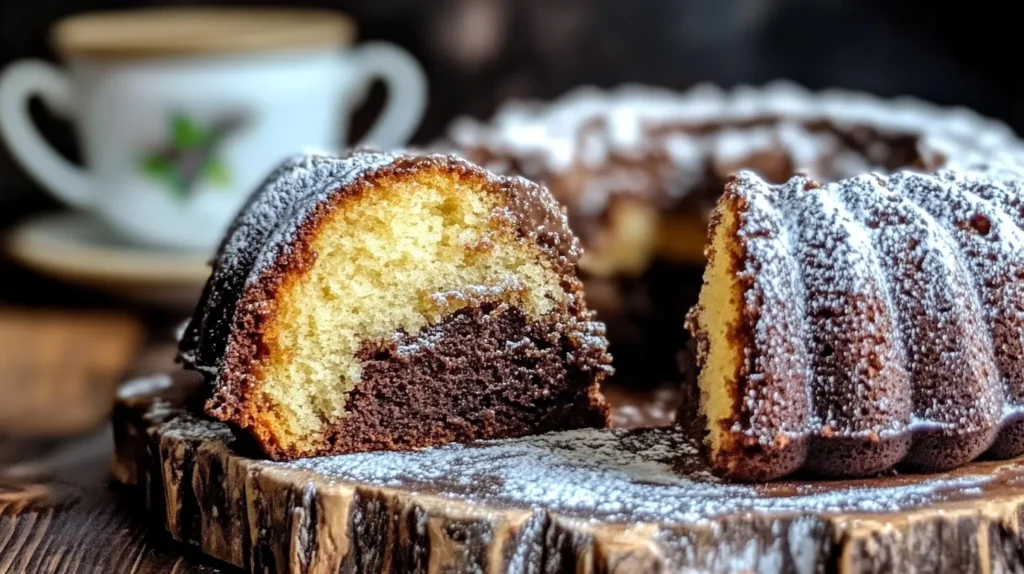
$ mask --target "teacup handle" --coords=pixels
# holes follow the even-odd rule
[[[368,42],[356,48],[352,55],[358,74],[367,79],[379,77],[388,87],[388,100],[380,116],[359,144],[364,145],[373,145],[384,149],[403,146],[409,141],[423,117],[427,102],[427,81],[425,73],[415,58],[404,50],[392,44],[377,42]]]
[[[91,203],[92,186],[85,170],[67,161],[50,146],[37,130],[30,118],[28,104],[33,95],[39,95],[49,108],[56,113],[67,116],[73,113],[73,90],[69,79],[64,72],[49,63],[38,60],[26,60],[10,65],[0,77],[0,132],[14,156],[33,177],[55,195],[73,206],[86,207]]]

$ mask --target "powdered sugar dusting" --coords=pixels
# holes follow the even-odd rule
[[[123,399],[135,396],[144,395],[170,388],[172,381],[171,376],[167,373],[155,373],[153,374],[137,377],[125,382],[119,387],[117,392],[118,398]]]
[[[759,87],[740,86],[728,91],[704,84],[684,92],[630,83],[607,91],[588,86],[575,89],[552,102],[514,101],[504,105],[487,123],[462,116],[452,123],[447,136],[455,147],[473,159],[492,162],[495,169],[512,167],[531,178],[551,184],[557,196],[576,212],[576,202],[586,205],[585,213],[601,213],[612,197],[620,194],[680,198],[696,187],[694,178],[677,178],[670,174],[703,174],[709,164],[724,173],[762,152],[779,151],[793,167],[815,177],[832,180],[854,176],[868,169],[884,171],[890,153],[889,140],[914,138],[917,154],[932,169],[945,159],[979,151],[982,155],[1019,144],[1012,131],[1004,124],[961,108],[946,109],[909,97],[886,100],[864,93],[833,89],[814,93],[785,80]],[[650,181],[632,181],[618,175],[621,171],[644,172]],[[866,130],[874,139],[873,143],[864,139]]]
[[[901,174],[892,178],[892,185],[928,212],[948,233],[964,266],[978,301],[1002,384],[995,385],[990,397],[978,407],[993,412],[993,418],[1001,416],[1006,393],[1017,397],[1024,388],[1024,309],[1021,304],[1024,299],[1024,232],[996,201],[983,200],[975,191],[984,194],[985,189],[993,190],[999,185],[995,182],[968,187],[963,180],[947,180],[910,174]],[[968,413],[960,412],[960,420],[968,419]],[[990,193],[989,197],[996,198],[999,193]]]
[[[914,424],[920,427],[929,423],[958,426],[960,432],[969,432],[994,424],[997,417],[999,386],[990,340],[968,277],[947,231],[901,189],[878,177],[864,176],[834,188],[865,230],[871,234],[873,246],[885,270],[878,275],[887,280],[890,306],[902,342],[903,360],[915,389]]]
[[[453,305],[462,306],[476,302],[499,300],[511,293],[520,292],[525,289],[518,277],[510,274],[493,285],[472,285],[464,287],[459,290],[431,293],[429,297],[433,305],[439,308],[444,309]]]
[[[805,311],[804,287],[793,258],[793,236],[785,221],[784,215],[769,198],[767,184],[752,174],[743,172],[726,194],[750,206],[743,216],[739,231],[747,246],[748,259],[738,274],[741,281],[748,282],[751,286],[744,295],[753,329],[751,345],[762,358],[750,374],[753,384],[749,385],[741,407],[750,424],[742,425],[740,417],[733,421],[732,432],[743,434],[764,446],[774,445],[779,437],[792,437],[805,434],[810,423],[809,391],[807,383],[809,362],[803,330]],[[787,186],[794,189],[801,184],[795,179]],[[698,362],[702,362],[704,353],[699,353]],[[763,383],[774,380],[772,385]]]
[[[700,465],[695,445],[676,431],[668,429],[637,431],[588,429],[469,445],[453,445],[416,452],[369,453],[299,460],[291,463],[267,463],[316,472],[323,477],[440,495],[473,504],[541,508],[554,512],[613,522],[653,521],[663,523],[695,522],[743,512],[785,513],[802,512],[880,512],[901,510],[942,500],[945,495],[983,485],[990,477],[974,476],[911,479],[902,485],[830,485],[826,483],[790,483],[759,487],[721,482]]]
[[[854,220],[840,200],[835,187],[809,188],[806,180],[798,179],[784,187],[776,204],[782,212],[791,238],[791,252],[801,277],[805,307],[803,325],[808,345],[809,367],[808,386],[812,393],[813,415],[811,423],[816,431],[831,436],[886,435],[903,431],[911,419],[910,384],[906,371],[902,345],[889,310],[890,304],[879,259],[872,248],[870,236],[865,228]]]

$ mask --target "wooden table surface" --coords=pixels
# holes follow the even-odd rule
[[[109,480],[109,463],[112,442],[109,427],[105,427],[83,436],[61,440],[3,440],[0,449],[0,573],[30,573],[43,572],[66,573],[93,572],[107,574],[127,572],[224,572],[232,570],[174,544],[162,533],[147,528],[145,519]]]
[[[144,333],[152,327],[132,320],[131,315],[0,308],[0,406],[0,573],[46,572],[63,573],[95,572],[105,574],[128,572],[222,572],[235,570],[171,542],[163,533],[147,527],[146,515],[110,479],[112,436],[107,417],[118,380],[124,376],[162,369],[171,364],[174,349],[169,343],[147,344]],[[171,329],[165,324],[158,329],[164,340]]]

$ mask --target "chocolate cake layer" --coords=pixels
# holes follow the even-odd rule
[[[327,441],[340,451],[402,450],[455,441],[462,442],[499,437],[516,437],[558,429],[607,426],[608,406],[591,392],[590,377],[607,364],[607,356],[562,333],[551,324],[535,324],[518,308],[489,303],[462,309],[417,335],[402,334],[389,341],[365,342],[358,356],[363,366],[362,382],[349,394],[347,406],[351,414],[328,425]]]

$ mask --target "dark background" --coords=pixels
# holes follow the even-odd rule
[[[581,83],[611,86],[621,82],[639,82],[682,88],[707,80],[726,86],[788,78],[815,89],[833,86],[867,90],[883,96],[910,94],[943,104],[961,104],[1006,121],[1020,132],[1024,130],[1024,80],[1010,58],[1019,55],[1020,26],[1008,3],[979,0],[954,4],[900,0],[340,0],[332,2],[307,2],[302,5],[336,8],[353,15],[359,24],[361,39],[386,39],[410,49],[427,68],[432,89],[428,116],[417,135],[417,143],[438,137],[449,120],[460,113],[489,116],[502,100],[512,97],[552,98]],[[0,67],[20,58],[36,57],[57,60],[48,42],[48,30],[56,20],[71,14],[92,10],[198,3],[76,0],[0,0]],[[0,229],[31,211],[58,205],[38,190],[0,144]],[[72,126],[47,114],[39,103],[34,104],[40,124],[60,150],[73,158],[77,156]],[[355,132],[367,125],[383,95],[377,87],[369,105],[353,122]]]

